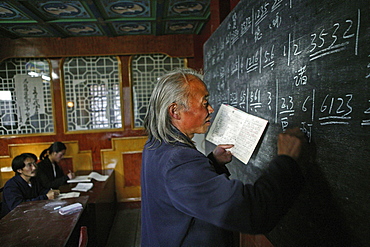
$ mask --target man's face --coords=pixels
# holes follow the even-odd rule
[[[180,118],[174,124],[182,133],[186,134],[189,138],[193,138],[195,133],[199,134],[206,133],[210,125],[210,114],[214,112],[214,109],[209,105],[208,100],[209,93],[205,85],[202,81],[195,77],[189,77],[189,88],[190,92],[188,100],[188,109],[181,109],[179,113]]]
[[[23,177],[35,177],[36,175],[36,164],[34,159],[30,158],[26,158],[24,162],[25,166],[24,168],[20,169],[18,169],[18,171],[21,175]]]

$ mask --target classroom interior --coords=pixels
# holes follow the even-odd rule
[[[72,1],[72,5],[80,7],[95,17],[100,14],[96,19],[89,19],[79,13],[70,20],[71,16],[55,18],[40,13],[42,4],[56,1],[43,1],[34,6],[26,1],[0,1],[1,14],[0,21],[0,63],[1,91],[8,92],[1,95],[1,115],[0,168],[0,187],[15,174],[10,167],[11,161],[18,153],[29,152],[38,155],[53,142],[60,141],[67,145],[67,152],[60,164],[65,171],[85,171],[114,169],[115,178],[116,218],[111,223],[111,230],[106,246],[140,246],[140,240],[140,176],[141,154],[146,138],[142,125],[145,106],[149,93],[144,91],[145,87],[152,88],[151,81],[162,73],[177,67],[189,67],[200,71],[203,67],[203,44],[228,14],[237,4],[239,0],[203,0],[191,11],[180,16],[171,17],[165,9],[185,1],[133,1],[133,4],[141,5],[151,9],[150,17],[136,16],[137,20],[129,13],[129,24],[136,22],[147,24],[151,27],[150,33],[137,34],[136,30],[119,29],[115,32],[107,28],[109,22],[110,28],[118,23],[126,23],[125,18],[111,20],[102,13],[107,1]],[[26,109],[30,106],[18,96],[14,96],[17,91],[24,91],[12,83],[12,78],[18,76],[22,80],[33,77],[41,78],[44,86],[38,87],[39,91],[37,97],[41,106],[36,113],[19,110],[22,116],[14,116],[16,101]],[[73,23],[99,25],[99,32],[92,33],[80,31],[66,33],[60,26]],[[182,28],[166,32],[164,26],[175,21],[180,22]],[[109,121],[105,117],[107,105],[111,104]],[[31,31],[35,23],[39,24],[40,33]],[[13,31],[21,25],[30,31]],[[82,94],[94,93],[95,97],[78,97]],[[76,80],[83,81],[78,90],[75,86]],[[7,15],[11,11],[16,12],[17,16]],[[111,95],[107,96],[105,90],[109,90]],[[88,119],[90,114],[96,120]],[[108,96],[113,98],[107,103]],[[95,246],[90,240],[89,246]],[[125,237],[122,242],[122,233]]]
[[[156,1],[142,0],[124,1],[153,8],[147,16],[139,16],[138,27],[134,14],[124,18],[108,18],[109,12],[93,20],[87,16],[95,15],[103,9],[105,5],[121,1],[88,1],[82,0],[69,2],[88,11],[77,14],[86,16],[69,19],[55,20],[37,14],[37,8],[22,0],[0,1],[0,98],[0,188],[15,174],[10,167],[12,159],[20,153],[29,152],[38,155],[55,141],[61,141],[68,147],[61,165],[64,171],[109,171],[110,178],[90,201],[85,202],[96,223],[87,221],[87,227],[93,230],[97,237],[90,236],[88,246],[140,246],[140,203],[141,199],[140,174],[142,150],[147,138],[143,125],[146,107],[155,79],[163,73],[177,67],[189,67],[200,71],[204,69],[205,63],[204,45],[229,14],[242,0],[208,0],[192,1],[174,0]],[[235,233],[235,237],[240,247],[274,247],[268,236]],[[186,13],[181,17],[162,14],[168,9],[178,3],[191,3],[195,12],[200,11],[199,16]],[[9,20],[11,16],[6,10],[9,6],[14,6],[19,16],[18,23],[23,25],[22,30],[17,33]],[[40,24],[41,30],[24,30],[28,18],[33,19],[28,25]],[[328,194],[332,192],[325,182],[317,185]],[[27,92],[26,83],[37,89],[31,93]],[[336,229],[335,223],[325,222],[325,227]],[[48,2],[64,2],[62,1],[34,1],[40,6]],[[199,148],[204,151],[204,139],[199,139]],[[71,236],[77,238],[78,232],[76,227]],[[89,23],[88,28],[79,26],[82,23]],[[285,238],[290,238],[289,230],[287,234]],[[127,21],[129,25],[121,26]],[[19,13],[27,13],[26,17]],[[277,4],[283,1],[273,1]],[[77,244],[72,241],[72,247]],[[201,4],[202,10],[198,9]]]

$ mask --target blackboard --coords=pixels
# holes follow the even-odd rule
[[[276,154],[277,134],[290,127],[299,127],[306,135],[309,144],[302,159],[310,168],[306,173],[307,182],[300,196],[289,212],[267,236],[275,246],[370,246],[370,19],[370,2],[366,0],[275,0],[259,1],[241,1],[227,17],[204,45],[204,79],[210,93],[210,102],[215,109],[214,116],[222,103],[231,105],[254,115],[267,119],[269,123],[260,143],[248,164],[243,164],[235,158],[229,166],[233,178],[239,179],[246,183],[253,183],[267,167],[268,163]],[[211,151],[215,147],[211,144],[206,142],[206,152]]]

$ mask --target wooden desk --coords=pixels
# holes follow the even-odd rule
[[[85,209],[80,221],[82,225],[86,225],[88,230],[88,246],[105,246],[114,220],[116,209],[115,182],[114,169],[108,170],[93,170],[103,175],[109,175],[108,179],[103,182],[99,182],[93,179],[92,178],[93,188],[87,192],[80,192],[80,196],[89,196],[86,209]],[[72,184],[67,184],[60,187],[61,193],[70,192],[72,188],[78,184],[74,183]],[[91,171],[77,171],[75,175],[87,175],[91,173]]]
[[[28,202],[24,202],[19,205],[0,220],[0,246],[45,246],[62,247],[66,245],[82,214],[83,210],[69,215],[60,215],[58,210],[54,210],[55,205],[63,203],[63,206],[69,205],[78,202],[82,204],[84,208],[87,204],[88,198],[87,196],[81,196],[78,198],[74,198],[62,200],[45,200]]]

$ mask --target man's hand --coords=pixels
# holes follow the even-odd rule
[[[51,189],[46,195],[47,196],[49,200],[55,199],[60,193],[60,192],[59,190],[55,190]]]
[[[278,137],[278,155],[287,155],[291,157],[296,160],[299,158],[301,152],[302,144],[304,139],[304,135],[303,132],[301,132],[299,128],[294,128],[292,129],[287,129],[284,133],[280,133]]]
[[[71,179],[75,178],[75,175],[70,169],[67,175],[69,179]]]
[[[231,148],[235,145],[231,144],[219,144],[213,151],[213,155],[217,162],[219,164],[223,165],[228,163],[231,162],[232,158],[232,156],[231,152],[226,149],[230,149]]]

